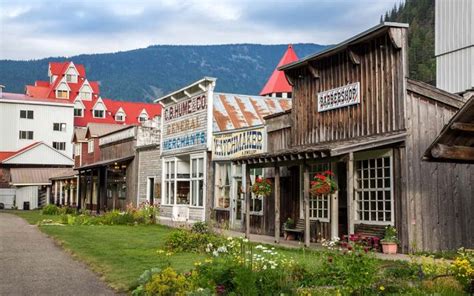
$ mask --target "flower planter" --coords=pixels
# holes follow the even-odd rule
[[[398,247],[397,243],[391,242],[381,242],[382,246],[382,250],[384,254],[396,254],[397,252]]]

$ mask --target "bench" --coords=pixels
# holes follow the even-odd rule
[[[290,228],[284,227],[283,230],[287,233],[294,233],[299,236],[300,236],[300,240],[302,236],[303,236],[305,227],[305,223],[304,219],[298,219],[296,224],[294,228]],[[288,238],[287,234],[285,237],[286,241]]]
[[[377,225],[362,224],[358,224],[355,228],[355,234],[349,236],[349,240],[361,242],[370,247],[377,250],[380,248],[380,240],[384,237],[385,231],[385,226]]]

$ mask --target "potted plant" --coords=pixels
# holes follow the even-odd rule
[[[252,191],[255,195],[260,196],[269,196],[271,193],[271,181],[268,179],[264,179],[260,177],[257,177],[253,185],[252,186]]]
[[[397,230],[392,226],[390,225],[385,228],[385,232],[384,237],[381,241],[383,253],[386,254],[396,254],[398,245]]]
[[[292,231],[287,231],[287,229],[294,229],[295,227],[295,222],[292,218],[288,218],[284,224],[283,223],[284,229],[284,238],[287,240],[295,240],[296,238],[295,233],[291,232]]]
[[[338,189],[336,181],[335,181],[333,172],[329,170],[326,170],[326,171],[318,173],[315,174],[313,179],[310,184],[310,194],[313,196],[320,196],[335,193]]]

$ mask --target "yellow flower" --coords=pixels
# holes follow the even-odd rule
[[[161,254],[165,253],[165,251],[161,249],[157,250],[158,255],[159,254]]]
[[[379,289],[380,291],[384,291],[385,289],[385,287],[384,286],[380,286]]]
[[[201,264],[201,262],[195,262],[194,265],[196,266],[200,266]]]

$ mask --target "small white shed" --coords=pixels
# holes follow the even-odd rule
[[[3,204],[3,207],[6,209],[11,209],[14,205],[14,201],[16,193],[16,189],[14,188],[0,188],[0,204]]]

